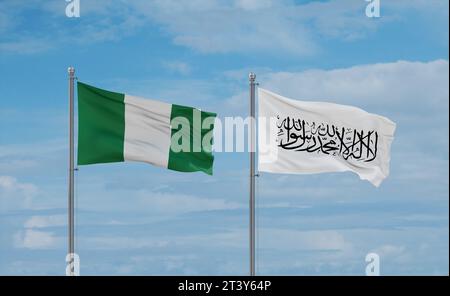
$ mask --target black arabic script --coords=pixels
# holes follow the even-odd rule
[[[283,149],[297,151],[304,151],[310,153],[321,153],[344,158],[345,160],[352,159],[366,162],[370,162],[376,159],[377,155],[379,134],[374,130],[360,130],[343,126],[340,127],[321,122],[307,121],[300,118],[286,117],[281,119],[278,115],[277,128],[277,138],[278,146]]]

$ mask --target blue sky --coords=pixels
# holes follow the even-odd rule
[[[371,19],[365,16],[366,1],[360,0],[318,1],[225,0],[165,1],[81,1],[81,18],[66,18],[64,0],[38,1],[3,0],[0,6],[0,274],[48,274],[61,275],[65,274],[67,191],[67,66],[75,66],[80,81],[115,91],[197,107],[218,113],[220,117],[230,115],[246,115],[248,111],[248,71],[254,71],[261,86],[292,98],[350,104],[387,117],[398,124],[392,148],[391,174],[378,189],[350,173],[310,175],[288,175],[262,174],[257,183],[257,270],[259,274],[321,275],[340,274],[364,275],[366,253],[375,252],[381,256],[381,274],[449,274],[449,195],[448,128],[449,124],[448,1],[403,0],[381,1],[381,18]],[[124,163],[81,167],[76,176],[76,249],[81,258],[81,274],[211,275],[248,274],[248,159],[245,153],[216,153],[213,177],[199,173],[183,174],[139,163]]]

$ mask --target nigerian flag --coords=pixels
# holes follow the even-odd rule
[[[108,91],[78,82],[78,165],[130,161],[139,161],[174,170],[184,172],[202,171],[212,176],[213,157],[212,152],[213,131],[216,114],[189,107],[166,103]]]

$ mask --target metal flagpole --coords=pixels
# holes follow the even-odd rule
[[[74,88],[75,70],[72,66],[68,68],[69,80],[69,174],[68,197],[68,250],[70,261],[69,263],[70,269],[69,275],[75,275],[74,270],[74,255],[75,251],[74,244]]]
[[[256,126],[255,117],[255,90],[256,82],[255,84],[256,75],[253,73],[249,73],[250,97],[250,162],[250,196],[249,201],[250,215],[250,219],[249,223],[250,227],[249,233],[250,239],[249,238],[250,246],[250,275],[253,276],[255,275],[255,124]]]

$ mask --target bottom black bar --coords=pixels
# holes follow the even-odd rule
[[[446,292],[448,285],[448,277],[339,277],[325,276],[321,277],[299,276],[258,276],[254,277],[216,276],[191,276],[109,277],[100,276],[96,277],[47,277],[43,276],[33,277],[6,277],[0,277],[0,287],[5,290],[9,288],[17,291],[23,288],[31,288],[36,291],[51,291],[60,292],[65,291],[69,288],[71,293],[83,293],[83,296],[91,290],[108,288],[114,290],[114,292],[128,294],[133,290],[137,290],[146,295],[267,295],[306,295],[326,292],[352,294],[381,293],[385,294],[399,288],[402,294],[410,290],[416,293],[421,291],[429,293],[435,291]]]

